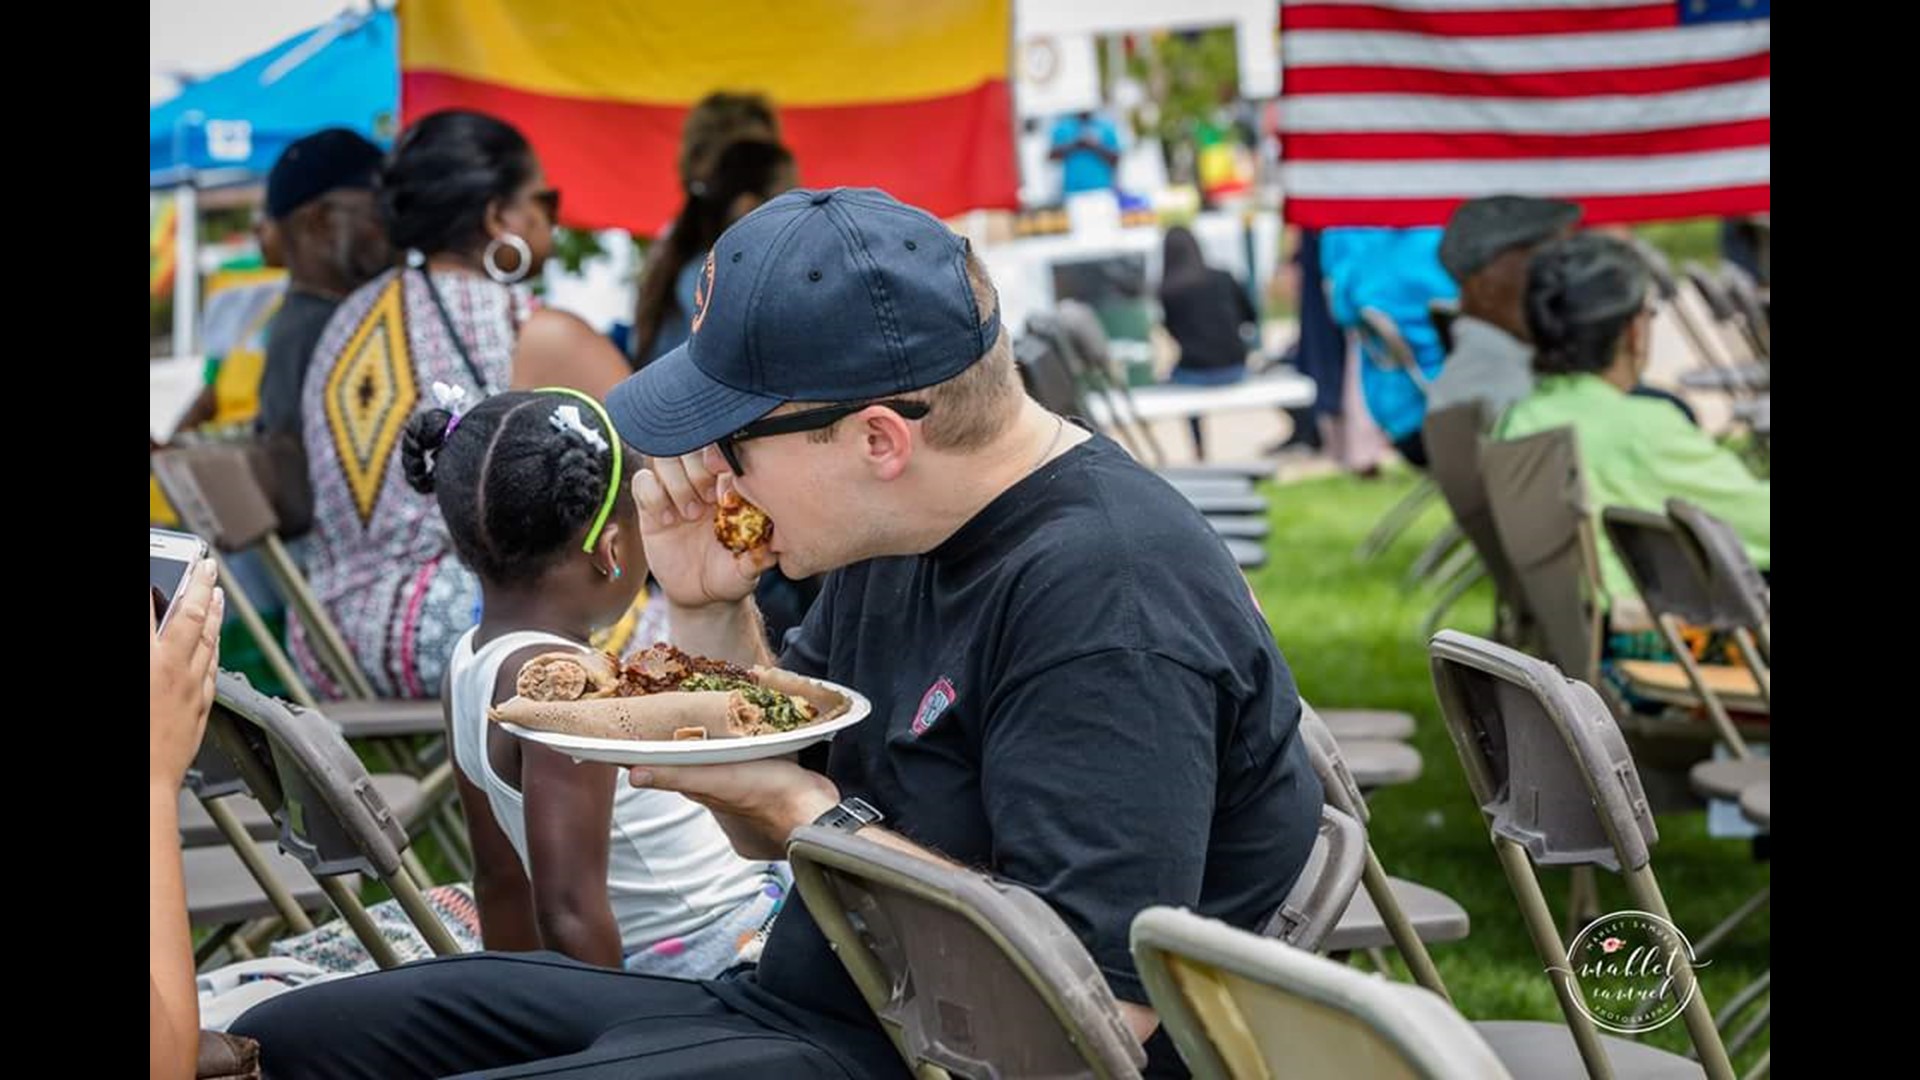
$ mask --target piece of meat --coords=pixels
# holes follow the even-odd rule
[[[659,642],[635,655],[625,666],[621,673],[618,692],[622,696],[637,696],[676,690],[685,679],[695,674],[710,674],[727,675],[739,678],[752,678],[746,669],[723,661],[691,656],[668,643]]]
[[[773,524],[764,512],[740,496],[738,492],[731,490],[721,497],[715,514],[714,525],[716,539],[729,550],[736,553],[743,553],[768,544],[773,531]]]

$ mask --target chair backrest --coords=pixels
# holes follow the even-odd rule
[[[1324,720],[1303,700],[1299,730],[1313,768],[1322,783],[1325,802],[1365,825],[1370,821],[1370,810],[1360,786],[1345,762],[1334,734]]]
[[[361,872],[385,880],[400,872],[408,834],[339,730],[322,715],[276,700],[254,689],[243,676],[223,671],[219,674],[210,725],[225,720],[256,732],[264,738],[219,739],[219,745],[248,773],[248,757],[274,779],[264,791],[251,774],[248,786],[280,826],[280,846],[320,877]]]
[[[1262,935],[1311,951],[1319,949],[1349,906],[1366,868],[1367,836],[1361,820],[1329,804],[1323,804],[1314,844],[1289,894],[1261,930]]]
[[[1439,488],[1457,525],[1468,539],[1493,582],[1500,601],[1509,607],[1517,604],[1518,583],[1495,526],[1482,472],[1482,443],[1492,423],[1485,403],[1477,400],[1427,413],[1423,426],[1423,437],[1429,461],[1428,475]]]
[[[230,553],[248,550],[276,531],[280,524],[267,494],[259,482],[244,450],[237,445],[206,444],[155,451],[149,461],[162,490],[188,527],[221,551]]]
[[[1683,265],[1683,273],[1699,292],[1714,318],[1719,321],[1731,320],[1736,314],[1734,306],[1723,285],[1721,279],[1697,261],[1689,261]]]
[[[1391,981],[1179,909],[1157,907],[1144,910],[1131,925],[1131,947],[1156,1013],[1199,1080],[1344,1080],[1350,1076],[1397,1080],[1501,1080],[1509,1075],[1499,1058],[1464,1017],[1431,991]]]
[[[1537,865],[1598,865],[1617,872],[1645,868],[1658,831],[1629,748],[1609,707],[1589,685],[1566,677],[1550,664],[1490,641],[1451,630],[1438,633],[1429,644],[1432,675],[1441,711],[1472,790],[1495,835],[1519,843]]]
[[[1073,932],[1047,904],[1028,891],[967,870],[917,857],[855,836],[810,826],[795,831],[788,852],[801,897],[907,1063],[922,1076],[935,1069],[956,1077],[1005,1078],[1089,1075],[1104,1078],[1137,1077],[1146,1054],[1123,1020],[1104,977]]]
[[[1050,411],[1069,417],[1084,416],[1081,393],[1060,343],[1061,334],[1049,316],[1042,313],[1029,318],[1026,333],[1014,344],[1014,357],[1027,393]]]
[[[372,698],[371,686],[341,634],[277,535],[279,522],[266,491],[243,449],[235,445],[205,445],[154,453],[153,468],[163,490],[190,528],[222,551],[230,553],[259,548],[277,589],[309,632],[309,643],[319,660],[351,697]],[[260,642],[261,649],[278,648],[278,643]]]
[[[1483,443],[1481,450],[1481,472],[1491,515],[1516,586],[1515,599],[1544,656],[1563,669],[1590,680],[1596,679],[1600,646],[1600,610],[1591,518],[1573,429],[1558,428],[1511,440]]]
[[[1722,286],[1757,348],[1762,363],[1770,363],[1770,317],[1760,294],[1757,282],[1744,268],[1733,262],[1722,263],[1720,277]]]
[[[1739,625],[1737,611],[1723,610],[1717,602],[1705,571],[1668,515],[1611,505],[1602,510],[1602,525],[1652,615],[1670,615],[1689,625],[1724,630]]]
[[[1770,625],[1770,587],[1747,553],[1737,533],[1724,521],[1682,499],[1669,499],[1666,505],[1667,514],[1692,556],[1697,559],[1707,578],[1716,610],[1723,611],[1736,623],[1763,637]]]

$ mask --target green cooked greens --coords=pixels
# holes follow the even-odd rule
[[[805,701],[759,685],[746,679],[722,675],[697,674],[689,677],[682,682],[678,689],[691,692],[708,691],[740,691],[746,700],[760,709],[762,722],[770,729],[777,732],[790,731],[813,722],[815,716],[813,708]]]

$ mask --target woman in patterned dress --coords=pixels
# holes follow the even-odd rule
[[[628,371],[623,357],[585,322],[567,313],[534,307],[527,286],[551,252],[559,201],[528,141],[510,125],[481,113],[449,110],[424,117],[400,135],[380,178],[380,200],[393,248],[407,259],[350,295],[333,317],[317,348],[303,390],[304,438],[316,506],[308,574],[318,599],[338,625],[351,653],[380,697],[438,697],[448,655],[458,638],[477,621],[479,586],[454,555],[435,503],[406,485],[397,448],[406,419],[433,400],[436,383],[472,403],[509,387],[570,386],[602,398]],[[296,622],[289,635],[294,657],[317,688],[331,696],[339,694]]]

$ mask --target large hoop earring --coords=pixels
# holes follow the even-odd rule
[[[483,253],[483,264],[485,271],[492,280],[505,285],[515,284],[526,277],[531,267],[532,253],[526,241],[515,234],[508,232],[490,241]],[[503,246],[513,249],[519,257],[516,266],[511,272],[501,270],[497,261],[497,253]]]

